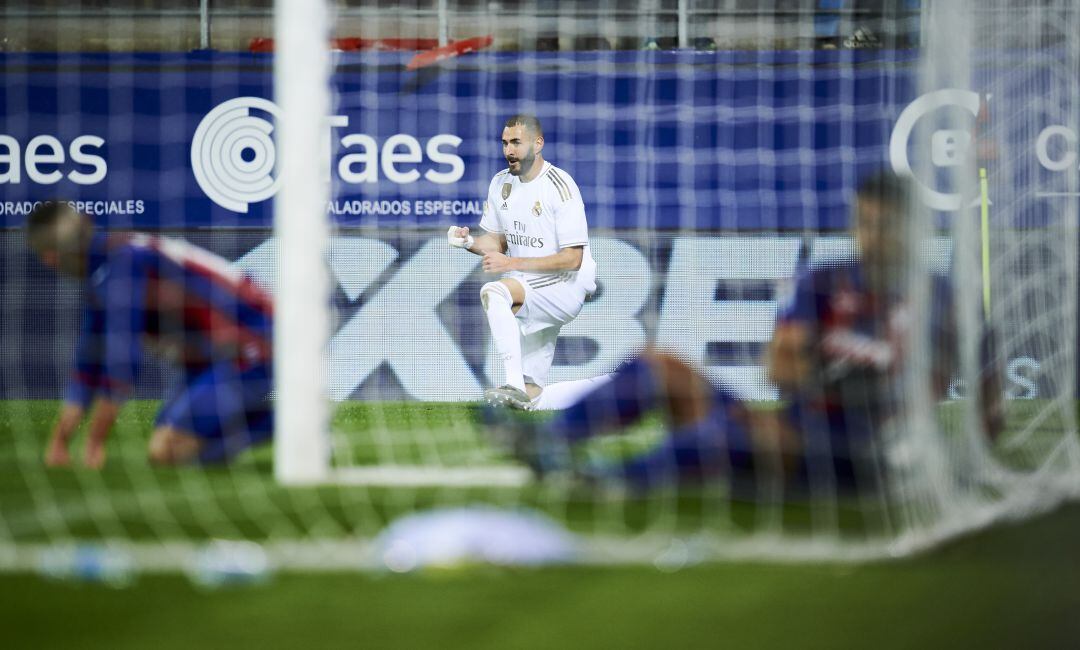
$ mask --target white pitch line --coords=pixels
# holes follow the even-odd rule
[[[348,485],[399,487],[521,487],[533,481],[531,471],[522,467],[506,466],[442,467],[399,465],[380,465],[378,466],[337,468],[331,472],[328,483]]]

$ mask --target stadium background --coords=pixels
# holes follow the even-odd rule
[[[482,279],[476,259],[439,248],[440,231],[450,224],[477,226],[489,178],[503,165],[494,134],[512,111],[535,111],[547,127],[546,157],[572,174],[582,190],[601,268],[601,293],[563,334],[554,381],[605,373],[649,339],[669,344],[748,398],[764,399],[772,395],[756,364],[776,310],[771,287],[792,273],[799,239],[843,235],[848,223],[847,202],[857,180],[889,158],[889,141],[898,116],[914,98],[914,55],[908,50],[851,49],[790,51],[483,52],[466,56],[437,71],[406,69],[411,53],[370,51],[339,53],[334,77],[337,106],[326,136],[338,144],[325,172],[335,181],[330,211],[341,239],[333,256],[339,330],[332,349],[331,381],[334,398],[471,400],[496,379],[475,296]],[[7,84],[0,105],[6,127],[0,153],[7,164],[0,214],[6,251],[4,302],[19,316],[0,325],[5,340],[23,342],[10,348],[0,394],[10,398],[59,396],[72,344],[73,287],[48,278],[23,250],[18,228],[34,202],[60,195],[81,203],[104,228],[150,230],[180,235],[234,260],[247,256],[246,268],[270,282],[274,274],[263,247],[272,226],[272,188],[252,191],[215,164],[213,147],[243,145],[269,185],[272,145],[236,143],[237,117],[220,120],[215,134],[203,133],[223,108],[236,105],[246,118],[272,127],[273,116],[254,104],[271,98],[272,54],[201,51],[186,53],[0,53]],[[1018,387],[1036,381],[1040,360],[1020,343],[1013,353]],[[158,398],[169,379],[159,367],[145,374],[137,395]],[[1015,225],[1030,225],[1049,218],[1034,200]],[[1015,77],[1016,88],[1048,83],[1039,69]],[[394,342],[379,341],[377,322],[396,324]],[[1039,167],[1033,158],[1013,168],[1018,175]],[[394,289],[418,300],[384,299]],[[1036,255],[1026,272],[1039,273]],[[1015,393],[1034,398],[1037,388]]]
[[[931,554],[886,565],[846,567],[788,567],[724,565],[666,573],[667,569],[571,569],[546,573],[445,574],[396,580],[362,576],[282,576],[271,589],[201,593],[173,576],[149,576],[128,592],[45,583],[35,576],[5,576],[1,611],[13,645],[144,646],[186,645],[192,640],[287,646],[320,640],[325,647],[368,644],[419,647],[456,643],[473,647],[539,647],[612,644],[620,647],[744,645],[783,647],[1068,646],[1080,636],[1074,617],[1078,571],[1071,542],[1080,526],[1075,506],[1047,521],[985,533]],[[84,197],[130,198],[150,187],[151,211],[110,221],[116,227],[135,225],[136,217],[176,219],[138,224],[178,233],[235,259],[266,241],[266,222],[252,224],[245,218],[216,208],[204,197],[187,166],[190,137],[205,111],[233,96],[268,96],[269,66],[257,55],[208,52],[173,54],[208,46],[224,52],[243,50],[272,31],[267,2],[214,2],[210,34],[201,34],[196,2],[82,2],[78,8],[56,1],[4,5],[4,129],[24,146],[33,135],[54,134],[66,148],[72,138],[105,125],[110,180],[96,187],[4,185],[4,202],[77,191]],[[589,3],[530,3],[539,16],[515,17],[516,3],[448,2],[452,19],[440,21],[434,0],[408,12],[387,1],[350,7],[338,25],[339,33],[374,38],[458,38],[476,35],[475,23],[513,25],[498,33],[495,50],[558,50],[558,54],[482,54],[510,61],[583,58],[624,63],[649,91],[671,57],[711,58],[734,75],[736,59],[759,60],[774,49],[859,46],[856,28],[865,27],[882,47],[909,45],[919,13],[906,2],[843,7],[844,3],[753,3],[731,0],[721,3],[685,2],[699,12],[681,33],[675,2],[627,3],[610,17],[590,11]],[[654,332],[673,239],[740,227],[746,235],[783,226],[794,233],[842,227],[841,204],[859,163],[880,160],[892,119],[907,100],[906,67],[884,52],[844,49],[782,56],[886,62],[889,100],[865,115],[867,139],[832,147],[850,171],[817,170],[829,156],[791,162],[795,175],[747,176],[743,195],[696,196],[694,174],[642,161],[641,149],[679,141],[678,129],[657,127],[650,142],[623,144],[632,169],[650,182],[672,174],[669,183],[648,191],[633,213],[620,209],[620,196],[597,196],[589,207],[597,234],[634,245],[658,276],[635,320]],[[27,264],[16,215],[4,215],[2,301],[10,316],[0,323],[5,347],[3,397],[54,396],[69,356],[78,293]],[[493,133],[505,110],[489,106],[461,122],[466,175],[454,188],[417,185],[418,198],[458,192],[473,200],[499,164]],[[432,220],[389,236],[353,220],[342,235],[385,241],[407,260],[447,221]],[[658,244],[620,228],[618,214],[634,214],[634,227],[648,227],[671,214],[657,209],[662,200],[699,209],[702,223],[671,223]],[[789,205],[764,206],[774,221],[755,222],[760,211],[735,212],[747,220],[716,223],[714,206],[760,201],[754,182],[769,191],[795,189]],[[219,95],[188,99],[188,82],[209,72],[217,59],[253,62],[250,78],[233,68],[223,72]],[[591,187],[620,178],[595,161],[590,174],[588,152],[550,155]],[[591,141],[585,119],[549,126],[553,152]],[[745,279],[717,287],[711,298],[769,299],[766,283]],[[751,95],[714,93],[716,99],[760,101],[773,96],[772,74],[752,82]],[[122,102],[97,103],[79,84],[133,89]],[[375,130],[355,129],[381,139],[410,128],[357,113],[356,120],[376,119]],[[752,152],[769,151],[774,125],[758,118]],[[462,346],[476,380],[481,378],[483,340]],[[135,102],[141,69],[146,87],[182,101]],[[407,81],[396,70],[380,100],[393,107]],[[745,362],[760,341],[712,350]],[[695,47],[695,55],[628,51],[654,45]],[[393,396],[401,387],[388,377],[370,387],[372,397]],[[631,109],[631,122],[644,120],[664,96],[645,94],[653,103]],[[356,54],[361,61],[401,63],[408,54]],[[466,315],[474,293],[467,279],[454,300]],[[143,396],[155,396],[163,382],[159,369],[141,386]],[[584,341],[568,364],[584,364],[596,352]],[[151,127],[131,141],[128,114]],[[152,170],[162,160],[184,171],[162,178]],[[35,92],[34,112],[12,117],[13,101],[29,108]],[[338,306],[359,308],[342,287]],[[713,47],[753,50],[737,54],[704,52]],[[821,204],[807,209],[807,187]],[[821,117],[803,114],[801,130]],[[94,53],[29,55],[25,51]],[[134,176],[142,163],[151,176]],[[260,623],[241,627],[241,616]],[[794,188],[776,182],[797,179]],[[457,335],[471,330],[464,320]]]

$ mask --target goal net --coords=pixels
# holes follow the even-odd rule
[[[118,2],[108,13],[33,5],[6,8],[0,148],[4,230],[1,407],[0,567],[96,573],[130,565],[150,569],[261,562],[280,568],[394,568],[382,541],[398,519],[430,513],[528,513],[568,532],[574,561],[682,564],[714,559],[855,560],[907,554],[1005,518],[1022,518],[1051,508],[1080,491],[1080,447],[1076,436],[1077,112],[1080,14],[1065,0],[853,3],[634,2],[279,2],[185,3],[157,12]],[[103,233],[141,232],[208,250],[221,277],[249,276],[273,301],[272,382],[252,399],[273,405],[273,443],[244,450],[225,465],[175,467],[146,460],[152,431],[193,412],[268,429],[269,415],[222,382],[195,393],[196,366],[165,363],[148,348],[112,432],[103,469],[83,468],[84,430],[72,440],[70,468],[43,461],[67,385],[79,382],[82,310],[97,285],[58,278],[27,248],[26,215],[47,198],[69,201]],[[501,276],[484,271],[482,257],[447,244],[447,228],[465,225],[479,238],[481,220],[531,188],[491,178],[506,168],[503,124],[514,114],[536,115],[543,127],[543,158],[568,177],[551,186],[556,200],[582,200],[598,287],[559,331],[544,388],[574,386],[560,409],[520,413],[484,406],[484,391],[509,382],[479,292]],[[244,296],[213,327],[153,321],[156,336],[171,326],[212,349],[250,325]],[[665,379],[657,369],[615,401],[585,390],[633,386],[627,371],[647,348],[707,381]],[[881,242],[855,239],[851,229],[869,214],[856,192],[874,177],[903,179],[879,198]],[[507,217],[528,238],[559,206],[542,198]],[[783,324],[809,334],[799,357],[783,361],[774,336]],[[612,427],[608,411],[632,402],[648,408]],[[804,362],[811,378],[794,387],[779,377]],[[176,290],[212,301],[194,274]],[[151,314],[144,292],[131,303]]]

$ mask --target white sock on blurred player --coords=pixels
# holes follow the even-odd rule
[[[533,408],[537,410],[559,410],[564,409],[575,403],[582,397],[598,387],[611,381],[612,374],[606,374],[595,377],[585,379],[554,383],[544,387],[542,392],[532,403]]]
[[[483,287],[481,293],[482,301],[496,349],[503,363],[505,372],[505,383],[525,392],[525,386],[522,367],[520,332],[517,320],[512,310],[512,298],[509,290],[502,283],[489,283]]]

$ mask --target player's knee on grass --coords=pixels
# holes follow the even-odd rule
[[[148,445],[148,457],[151,463],[157,465],[174,465],[191,463],[197,458],[203,442],[196,436],[179,430],[169,426],[161,426],[154,430]]]

